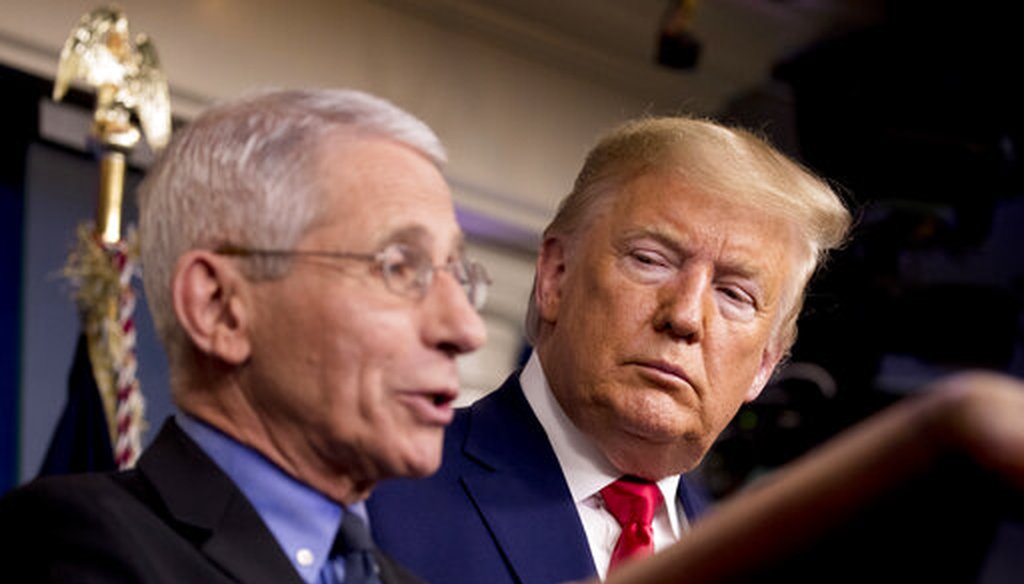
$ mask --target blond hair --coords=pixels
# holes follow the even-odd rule
[[[691,189],[786,219],[795,227],[806,247],[806,256],[799,262],[793,304],[781,320],[777,330],[782,347],[787,350],[796,339],[796,322],[803,305],[804,291],[811,277],[830,252],[845,242],[852,221],[850,212],[830,185],[797,162],[777,150],[765,139],[743,128],[727,126],[710,120],[678,116],[674,117],[651,117],[628,122],[608,132],[589,153],[570,193],[562,201],[555,216],[544,232],[544,238],[554,235],[562,236],[571,243],[594,217],[596,212],[615,196],[622,186],[641,175],[665,173],[681,181]],[[541,329],[535,298],[531,298],[526,317],[527,339],[534,344]]]

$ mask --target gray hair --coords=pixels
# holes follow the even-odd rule
[[[369,136],[390,139],[416,149],[440,168],[447,158],[437,136],[425,123],[387,101],[359,91],[334,89],[312,90],[264,90],[214,105],[180,130],[149,171],[139,188],[141,254],[147,302],[173,368],[187,342],[173,310],[170,283],[177,259],[191,249],[214,249],[227,243],[245,247],[290,249],[299,241],[319,213],[323,204],[319,150],[326,139],[340,134],[356,138]],[[254,263],[252,277],[278,278],[287,269],[287,262]]]
[[[707,120],[679,116],[645,118],[625,123],[606,134],[589,153],[569,195],[561,202],[557,214],[545,230],[544,238],[554,235],[563,236],[571,244],[623,185],[642,175],[660,173],[679,179],[695,190],[789,220],[802,234],[807,253],[798,272],[793,305],[779,323],[777,331],[783,349],[788,351],[796,337],[796,321],[803,304],[804,290],[813,273],[825,260],[828,253],[844,244],[852,221],[850,212],[828,183],[777,150],[763,138],[747,130]],[[531,297],[525,324],[528,341],[535,344],[540,330],[540,320],[535,297]]]

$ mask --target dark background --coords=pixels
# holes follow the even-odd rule
[[[773,82],[786,88],[792,97],[792,136],[779,135],[778,143],[794,142],[793,154],[835,183],[857,212],[853,239],[813,281],[790,366],[756,403],[742,409],[705,465],[713,493],[721,497],[882,407],[918,390],[925,381],[957,369],[983,367],[1024,375],[1024,340],[1021,309],[1024,299],[1024,211],[1021,156],[1022,139],[1021,33],[1010,2],[889,1],[881,21],[823,39],[776,64]],[[751,122],[754,115],[740,104],[725,116]]]

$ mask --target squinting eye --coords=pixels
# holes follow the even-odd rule
[[[638,263],[651,266],[666,266],[667,263],[663,257],[658,254],[642,250],[635,250],[629,253],[629,257]]]
[[[741,289],[733,287],[720,287],[719,291],[727,297],[731,301],[737,304],[753,307],[756,306],[756,300],[750,295]]]
[[[639,249],[635,248],[626,250],[619,260],[619,264],[624,274],[635,281],[644,284],[651,284],[665,281],[677,272],[678,267],[672,258],[658,251],[647,248]]]

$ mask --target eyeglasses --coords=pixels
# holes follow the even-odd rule
[[[491,281],[483,265],[460,255],[441,265],[434,265],[430,257],[422,250],[400,243],[392,243],[375,253],[360,253],[307,250],[252,249],[230,245],[226,245],[214,250],[217,254],[241,257],[263,256],[288,258],[299,257],[354,260],[372,263],[376,272],[381,276],[387,288],[395,294],[418,301],[424,299],[432,284],[436,270],[446,270],[452,275],[464,290],[472,306],[479,311],[483,307]]]

